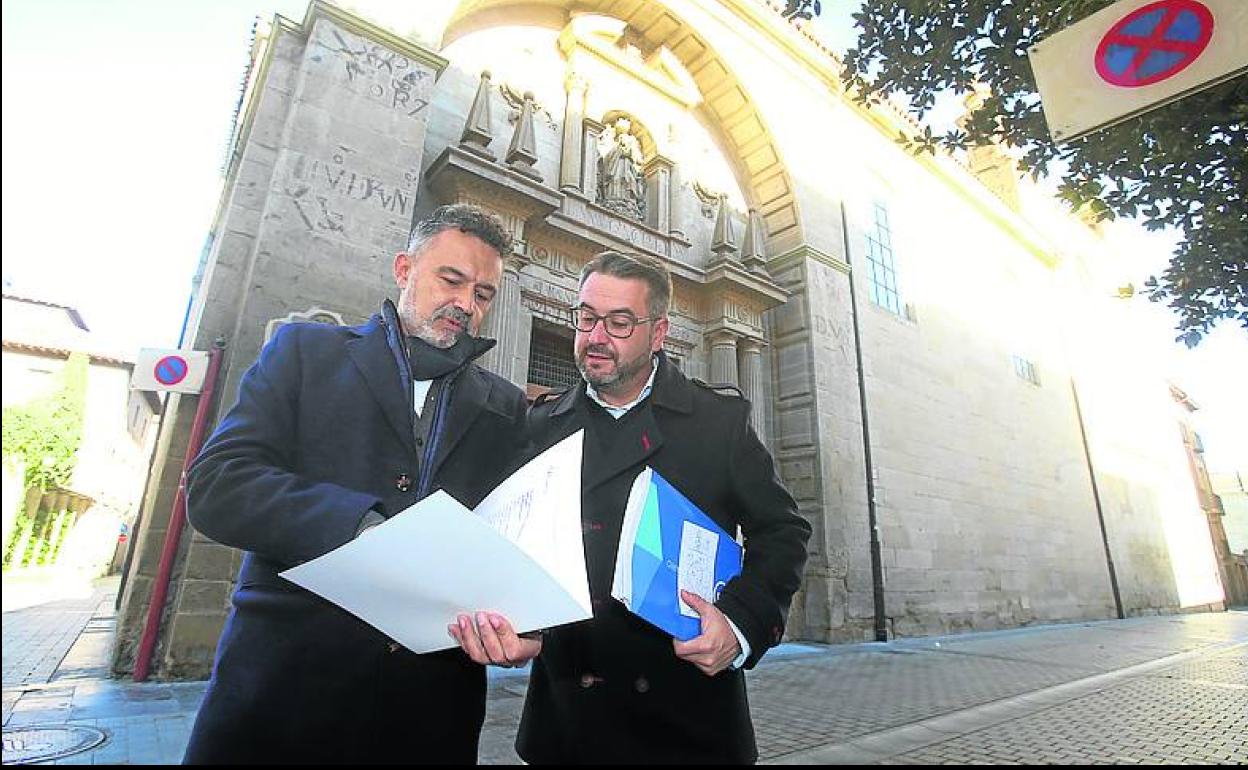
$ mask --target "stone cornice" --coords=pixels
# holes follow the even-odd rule
[[[673,274],[700,283],[703,272],[687,265],[679,258],[690,245],[688,241],[669,233],[662,233],[643,223],[626,219],[578,194],[565,194],[559,209],[547,216],[545,226],[565,236],[572,236],[598,249],[611,249],[624,252],[639,251],[661,258]]]
[[[302,26],[302,32],[309,35],[317,18],[324,18],[354,33],[380,43],[414,61],[422,63],[435,71],[435,78],[440,76],[449,64],[449,60],[428,48],[396,34],[351,12],[321,0],[314,0],[309,4]]]
[[[718,292],[734,289],[759,302],[766,309],[780,305],[787,301],[789,292],[775,284],[768,279],[745,270],[739,265],[725,260],[712,264],[706,268],[704,282],[707,287]]]
[[[456,190],[469,189],[483,190],[502,206],[527,219],[547,215],[561,206],[564,195],[516,171],[455,146],[448,146],[429,167],[424,176],[431,190],[451,200]]]
[[[849,264],[838,257],[823,252],[813,246],[802,245],[770,259],[767,264],[769,272],[774,274],[786,269],[794,263],[808,258],[819,262],[847,275],[852,271]]]

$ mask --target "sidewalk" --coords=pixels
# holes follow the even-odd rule
[[[1248,611],[1226,613],[1162,616],[844,646],[789,644],[772,651],[749,677],[750,696],[762,762],[771,764],[1108,763],[1248,763]],[[92,595],[4,613],[4,763],[16,761],[20,751],[67,737],[98,746],[49,762],[58,764],[178,763],[205,683],[132,683],[106,679],[107,636],[111,631],[113,582],[100,584]],[[519,764],[511,746],[527,682],[524,672],[492,671],[480,760],[484,764]],[[41,733],[13,734],[13,729],[34,726],[62,728]],[[79,728],[80,735],[67,735],[65,727]]]

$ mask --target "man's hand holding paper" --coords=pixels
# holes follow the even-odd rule
[[[499,486],[471,512],[443,492],[438,492],[328,554],[287,571],[282,576],[342,606],[416,653],[431,652],[460,644],[476,662],[519,665],[536,655],[541,643],[517,634],[592,617],[581,537],[579,496],[583,434],[576,433],[537,456]],[[488,607],[485,629],[478,622],[470,634],[448,635],[448,623],[458,626],[458,616],[477,613]],[[489,615],[501,621],[494,626]]]
[[[514,668],[523,665],[540,653],[542,645],[540,632],[517,634],[507,619],[500,614],[482,611],[475,614],[475,619],[467,614],[460,614],[455,623],[448,626],[448,631],[473,661],[483,665],[496,665],[507,668]]]

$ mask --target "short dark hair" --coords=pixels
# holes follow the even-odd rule
[[[469,204],[452,204],[438,207],[430,215],[413,226],[408,240],[407,251],[408,256],[417,256],[430,240],[443,231],[454,229],[477,238],[496,251],[504,258],[511,254],[513,246],[512,238],[498,217],[482,208]]]
[[[661,261],[652,257],[638,254],[632,255],[614,251],[604,251],[594,256],[582,269],[580,274],[579,285],[583,286],[587,279],[595,272],[621,279],[640,279],[648,285],[648,311],[652,319],[667,316],[672,293],[672,283],[669,271]]]

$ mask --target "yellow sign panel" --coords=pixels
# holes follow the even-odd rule
[[[1248,72],[1248,0],[1122,0],[1043,40],[1028,52],[1052,139],[1065,142]]]

